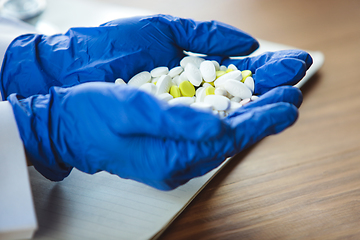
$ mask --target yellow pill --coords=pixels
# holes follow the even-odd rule
[[[232,71],[234,71],[234,69],[229,68],[224,72],[228,73]]]
[[[252,76],[252,72],[249,70],[244,70],[240,73],[242,73],[242,82],[244,82],[247,77]]]
[[[195,87],[188,81],[183,81],[179,84],[179,88],[182,96],[187,97],[193,97],[195,94]]]
[[[173,85],[172,87],[171,85],[170,91],[170,95],[171,95],[175,98],[180,97],[181,95],[179,87],[175,85]]]
[[[214,95],[215,93],[215,88],[212,86],[208,86],[205,90],[206,95]]]
[[[218,78],[225,74],[227,72],[225,71],[216,71],[216,78]]]

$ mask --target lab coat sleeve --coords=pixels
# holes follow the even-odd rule
[[[29,176],[23,144],[19,134],[12,108],[9,102],[3,100],[0,94],[0,197],[0,239],[22,239],[31,238],[34,232],[37,227],[37,223],[30,185]],[[15,37],[23,33],[30,31],[30,27],[18,21],[0,17],[0,66],[2,66],[3,57],[7,47]]]

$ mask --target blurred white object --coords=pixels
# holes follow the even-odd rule
[[[0,5],[1,3],[2,7],[0,7],[0,11],[1,15],[16,18],[22,20],[27,20],[35,17],[41,14],[45,9],[46,5],[46,1],[44,0],[8,0],[2,1],[0,0]]]

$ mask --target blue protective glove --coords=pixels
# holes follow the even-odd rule
[[[180,59],[185,56],[183,50],[222,56],[247,55],[259,47],[258,42],[247,34],[231,26],[216,21],[206,22],[199,22],[188,19],[183,19],[165,15],[156,15],[152,16],[127,18],[109,22],[98,27],[78,28],[71,28],[67,33],[52,36],[48,36],[31,34],[20,36],[11,43],[5,55],[0,79],[2,96],[5,98],[12,93],[18,93],[26,97],[36,94],[47,94],[51,86],[71,86],[82,82],[99,81],[113,82],[119,77],[127,81],[137,73],[146,70],[150,70],[158,66],[166,66],[171,67],[179,65]]]
[[[242,108],[224,120],[209,113],[196,110],[186,106],[172,106],[130,86],[108,83],[92,82],[67,88],[53,87],[48,95],[37,95],[23,99],[17,94],[10,95],[8,99],[12,106],[22,140],[23,140],[27,156],[38,171],[51,180],[59,181],[68,175],[73,167],[88,173],[94,173],[104,170],[124,178],[129,178],[163,190],[173,189],[195,177],[203,175],[219,165],[227,158],[250,146],[266,136],[277,133],[294,123],[297,117],[297,109],[302,101],[301,91],[293,87],[280,87],[269,91],[256,101]]]
[[[0,89],[4,100],[12,93],[17,93],[25,97],[37,94],[47,94],[51,86],[72,86],[83,82],[98,81],[114,82],[119,77],[127,81],[137,73],[160,66],[174,67],[179,64],[180,59],[185,56],[183,50],[206,54],[210,57],[226,65],[233,63],[238,66],[240,70],[248,69],[252,70],[256,82],[255,93],[263,93],[276,86],[295,83],[302,78],[306,69],[312,64],[312,59],[306,52],[297,50],[282,51],[274,53],[265,53],[260,56],[243,60],[230,60],[228,56],[241,56],[249,54],[259,47],[258,42],[247,34],[231,26],[215,21],[201,22],[164,15],[154,15],[156,16],[137,17],[115,20],[98,27],[78,28],[71,28],[67,33],[50,36],[31,34],[20,36],[11,43],[6,52],[0,76]]]

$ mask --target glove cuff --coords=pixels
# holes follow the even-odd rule
[[[43,176],[53,181],[61,181],[70,174],[72,167],[67,165],[60,160],[56,151],[49,132],[50,117],[49,110],[50,106],[49,101],[49,95],[44,95],[34,96],[24,99],[20,96],[16,94],[11,94],[8,98],[8,100],[12,106],[20,135],[24,145],[27,158]]]

